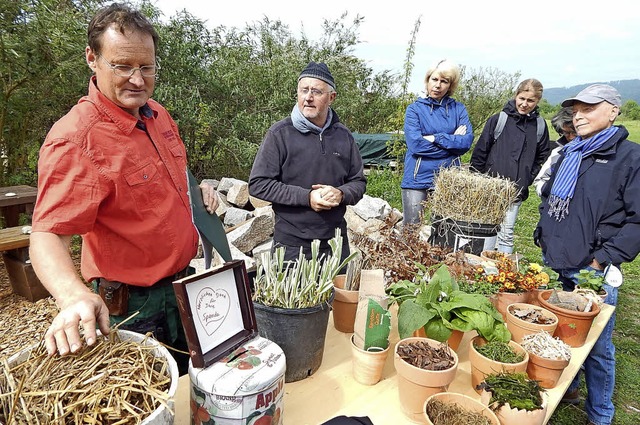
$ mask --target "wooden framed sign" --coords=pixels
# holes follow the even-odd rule
[[[249,283],[244,261],[234,260],[217,267],[173,282],[193,367],[202,368],[207,367],[230,353],[238,347],[257,336],[257,325],[252,303]]]

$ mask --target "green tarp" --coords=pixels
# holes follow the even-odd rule
[[[352,133],[355,140],[358,146],[365,166],[379,165],[380,166],[388,166],[391,161],[395,159],[387,152],[387,143],[394,135],[386,133],[376,134],[370,134]]]

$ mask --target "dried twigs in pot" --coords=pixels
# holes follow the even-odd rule
[[[43,344],[36,345],[26,361],[9,363],[5,358],[0,365],[0,422],[15,424],[63,424],[67,423],[118,424],[139,424],[160,406],[167,406],[168,394],[171,379],[167,359],[155,356],[153,345],[146,345],[146,339],[140,342],[129,340],[113,330],[107,337],[100,337],[96,344],[77,353],[65,356],[48,356]]]

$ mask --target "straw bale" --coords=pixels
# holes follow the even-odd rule
[[[434,180],[434,193],[426,203],[433,216],[460,221],[485,224],[497,224],[501,223],[510,205],[516,200],[518,193],[517,186],[507,178],[493,177],[479,173],[470,171],[469,167],[464,165],[459,167],[452,167],[440,169]]]

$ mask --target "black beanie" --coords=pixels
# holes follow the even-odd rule
[[[307,77],[319,79],[325,82],[331,86],[335,91],[336,87],[333,77],[326,64],[322,63],[310,62],[307,66],[301,73],[298,79],[298,81],[303,78]]]

